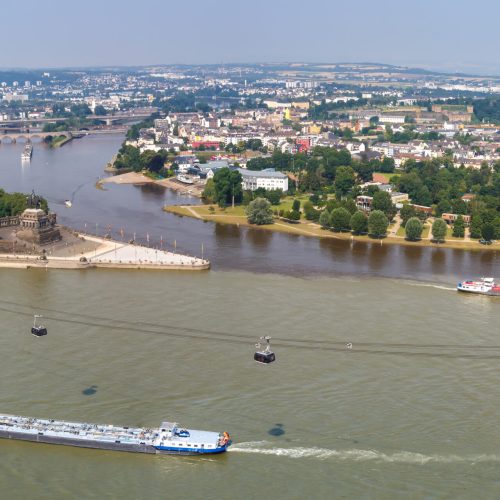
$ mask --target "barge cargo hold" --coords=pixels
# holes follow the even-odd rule
[[[65,445],[79,447],[120,451],[156,454],[169,454],[188,455],[224,453],[231,444],[230,436],[225,432],[221,433],[181,428],[176,423],[164,422],[157,428],[138,428],[62,421],[50,419],[39,419],[19,416],[0,414],[0,438],[12,439],[51,444]]]

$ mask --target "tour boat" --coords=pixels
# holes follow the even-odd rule
[[[21,160],[24,161],[29,161],[31,160],[33,148],[31,144],[30,143],[26,143],[26,144],[23,151],[21,155]]]
[[[204,454],[216,454],[225,452],[232,443],[228,432],[223,433],[188,429],[180,427],[176,423],[164,422],[158,428],[141,428],[62,421],[50,419],[42,419],[4,414],[0,414],[0,438],[4,438],[50,444],[57,444],[88,448],[155,454],[199,455]]]
[[[484,277],[479,280],[475,281],[469,280],[458,283],[457,288],[458,291],[472,293],[487,295],[500,296],[500,284],[496,284],[493,278],[489,277]]]

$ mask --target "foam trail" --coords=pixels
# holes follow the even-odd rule
[[[413,286],[424,287],[428,287],[441,290],[452,291],[456,291],[456,288],[442,285],[431,284],[421,283],[417,283],[407,282],[408,285]]]
[[[374,450],[353,449],[339,450],[329,449],[314,447],[308,448],[304,447],[282,448],[267,448],[259,446],[262,442],[251,442],[247,443],[239,443],[228,449],[232,452],[269,455],[286,457],[294,459],[303,458],[315,458],[321,460],[352,461],[359,462],[370,461],[387,463],[414,464],[441,463],[445,464],[450,463],[467,463],[500,462],[500,455],[494,455],[482,454],[461,456],[455,455],[426,455],[418,453],[403,451],[388,454]]]

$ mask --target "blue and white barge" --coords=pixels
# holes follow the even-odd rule
[[[173,454],[184,455],[215,454],[225,452],[232,442],[227,431],[222,433],[198,430],[186,429],[173,422],[163,422],[159,428],[140,428],[72,422],[49,419],[41,419],[10,415],[0,414],[0,438],[14,439],[41,443],[66,445],[79,447],[156,454]]]

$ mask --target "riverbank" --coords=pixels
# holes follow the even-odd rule
[[[382,239],[375,239],[366,235],[356,236],[349,232],[343,233],[337,233],[322,228],[319,224],[308,221],[302,221],[295,223],[290,223],[277,218],[274,224],[258,226],[249,223],[245,214],[245,207],[239,206],[222,209],[216,206],[212,212],[208,205],[168,205],[162,209],[167,212],[174,214],[222,224],[251,227],[255,229],[320,238],[325,238],[368,243],[399,245],[414,247],[426,247],[468,250],[484,250],[493,251],[500,250],[500,243],[496,242],[490,245],[483,245],[475,240],[468,240],[450,239],[438,244],[427,238],[414,242],[408,241],[404,237],[391,234]]]
[[[117,184],[122,185],[127,184],[140,185],[153,184],[167,188],[180,193],[200,198],[204,188],[204,184],[186,184],[181,182],[175,178],[155,179],[152,178],[139,172],[129,172],[115,175],[101,179],[97,183],[99,187],[105,184]]]

